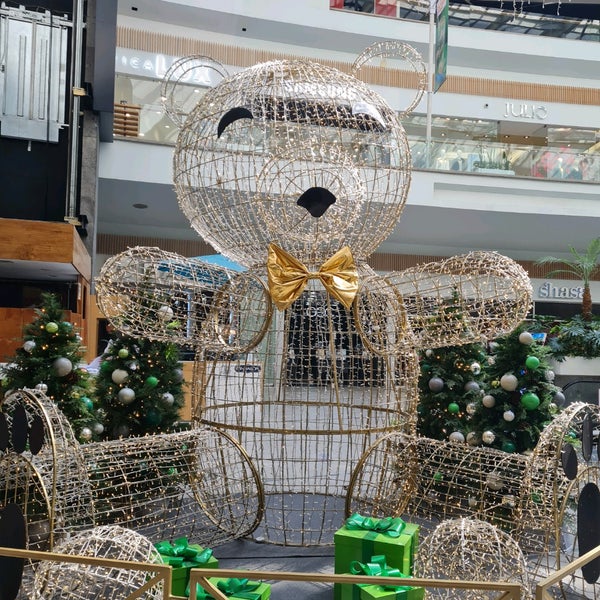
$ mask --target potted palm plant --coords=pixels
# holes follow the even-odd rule
[[[600,365],[590,364],[590,359],[600,358],[600,318],[594,316],[590,284],[593,277],[600,273],[600,236],[591,241],[584,252],[577,251],[573,246],[568,247],[572,257],[565,259],[549,256],[538,259],[537,264],[545,264],[554,263],[561,266],[551,271],[547,275],[564,274],[574,275],[582,281],[583,287],[581,313],[566,321],[557,324],[551,329],[552,339],[552,348],[556,359],[560,362],[565,362],[565,358],[569,356],[569,373],[560,371],[566,371],[566,365],[555,365],[557,374],[595,375],[600,373]],[[582,357],[586,362],[575,365],[570,357]]]

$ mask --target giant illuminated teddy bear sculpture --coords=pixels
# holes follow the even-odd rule
[[[476,252],[399,272],[377,274],[366,261],[398,225],[409,189],[411,161],[407,138],[398,115],[381,96],[354,76],[314,62],[278,60],[246,68],[207,90],[190,113],[182,118],[174,160],[174,180],[180,207],[200,236],[222,255],[242,266],[236,271],[151,248],[134,248],[106,262],[97,283],[100,306],[115,326],[129,334],[179,342],[197,347],[194,383],[195,424],[218,427],[239,442],[257,469],[264,491],[264,518],[256,535],[269,542],[294,545],[328,544],[340,523],[352,470],[377,438],[392,430],[415,431],[419,349],[466,343],[512,330],[527,314],[532,296],[528,277],[516,262],[492,252]]]

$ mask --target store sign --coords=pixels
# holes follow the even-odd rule
[[[523,103],[505,102],[505,112],[503,116],[506,118],[514,117],[528,119],[545,120],[548,115],[548,111],[546,107],[542,105],[531,104],[527,103]]]
[[[154,79],[162,79],[170,67],[180,58],[166,55],[122,48],[117,48],[115,70],[118,73],[142,76]],[[219,82],[222,78],[213,68],[205,67],[187,69],[183,66],[180,74],[174,73],[172,77],[180,83],[203,86],[212,86]]]
[[[571,299],[582,300],[584,290],[583,286],[570,286],[557,285],[549,281],[547,281],[538,287],[537,292],[537,299],[562,300]]]

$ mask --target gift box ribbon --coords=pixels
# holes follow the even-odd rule
[[[398,517],[394,518],[390,517],[381,518],[365,517],[355,513],[346,520],[345,525],[348,530],[365,530],[386,535],[393,538],[399,537],[404,529],[406,524],[402,519]]]
[[[192,568],[199,565],[206,564],[211,558],[213,553],[211,549],[207,548],[201,551],[196,548],[191,547],[188,542],[187,538],[183,537],[174,540],[173,544],[167,541],[158,542],[155,547],[161,555],[164,561],[171,566],[176,567],[184,566]]]
[[[371,576],[394,577],[407,577],[398,569],[393,567],[389,567],[386,562],[386,557],[383,555],[376,555],[371,557],[370,563],[362,563],[358,561],[352,561],[350,568],[350,572],[355,575],[365,574]],[[411,586],[400,586],[388,584],[380,584],[385,590],[394,591],[410,590]]]
[[[219,590],[229,597],[232,596],[247,600],[261,600],[261,594],[253,591],[260,587],[261,582],[251,582],[247,579],[230,578],[218,581],[216,585]],[[196,593],[198,600],[213,600],[212,596],[197,583]],[[189,596],[189,586],[185,594]]]

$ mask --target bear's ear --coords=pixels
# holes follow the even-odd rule
[[[26,545],[26,533],[25,520],[22,512],[19,506],[15,504],[7,504],[4,509],[0,510],[0,547],[20,549],[25,549]],[[24,563],[24,559],[4,556],[0,556],[0,598],[3,600],[15,600],[20,590],[22,579]]]

